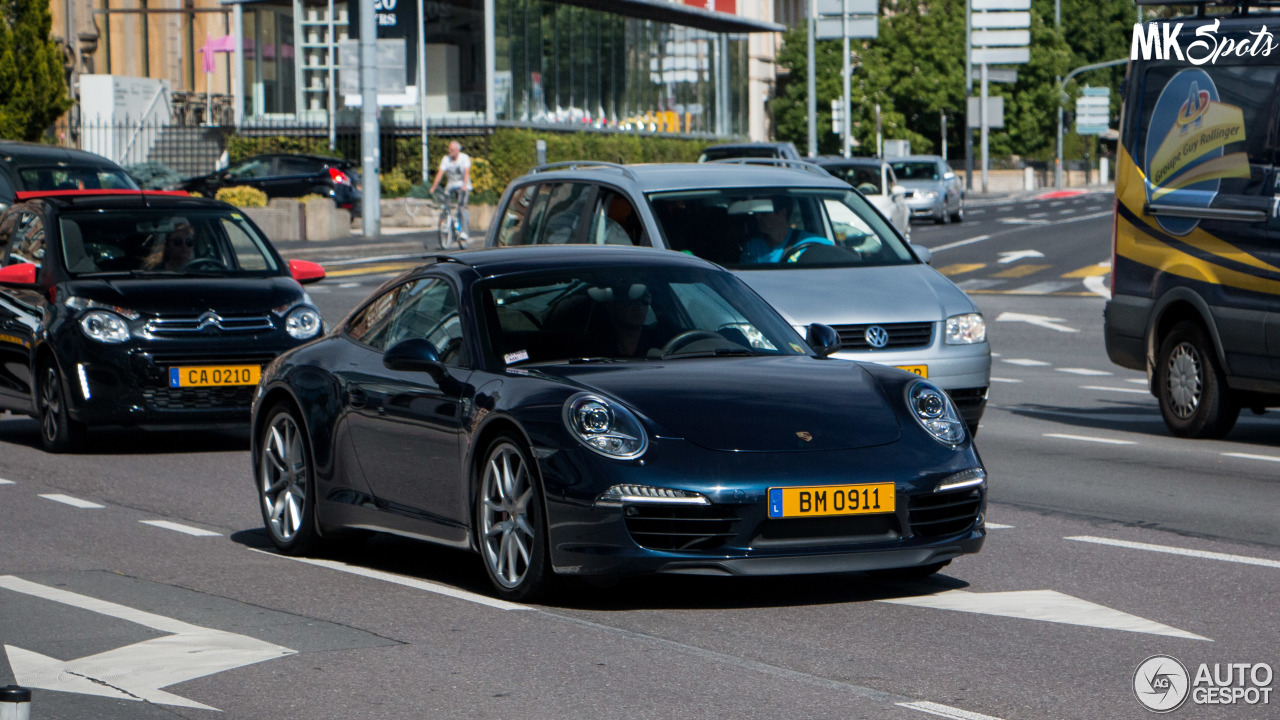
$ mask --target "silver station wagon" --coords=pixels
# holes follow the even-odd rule
[[[809,323],[833,326],[841,337],[837,357],[892,365],[926,377],[949,393],[973,432],[986,406],[991,362],[984,321],[972,299],[929,265],[929,250],[911,245],[858,191],[815,166],[804,162],[779,160],[626,166],[588,161],[543,165],[515,181],[505,190],[485,245],[612,244],[651,246],[687,253],[723,265],[742,279],[804,334]]]

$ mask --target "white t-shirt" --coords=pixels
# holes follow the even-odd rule
[[[471,158],[465,153],[459,152],[456,161],[447,154],[440,161],[439,170],[446,172],[446,189],[450,190],[463,188],[464,184],[465,171],[471,168]],[[472,190],[472,184],[467,181],[465,188],[468,192]]]

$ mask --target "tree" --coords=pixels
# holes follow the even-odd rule
[[[35,140],[73,104],[67,94],[62,55],[57,44],[50,39],[51,19],[48,3],[43,0],[0,0],[0,138]]]

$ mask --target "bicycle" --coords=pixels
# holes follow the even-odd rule
[[[440,250],[450,250],[456,241],[458,249],[465,249],[465,240],[462,236],[463,230],[461,223],[460,213],[455,213],[450,200],[457,197],[458,189],[437,192],[437,198],[441,205],[441,212],[438,227]]]

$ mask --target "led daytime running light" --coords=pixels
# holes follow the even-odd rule
[[[984,469],[980,468],[972,468],[952,475],[941,481],[935,489],[935,492],[941,492],[970,487],[982,486],[986,480],[986,473]]]
[[[675,504],[710,505],[709,500],[700,494],[693,492],[676,489],[663,488],[632,484],[620,484],[611,487],[596,498],[595,506],[620,506],[625,503],[638,504]]]

